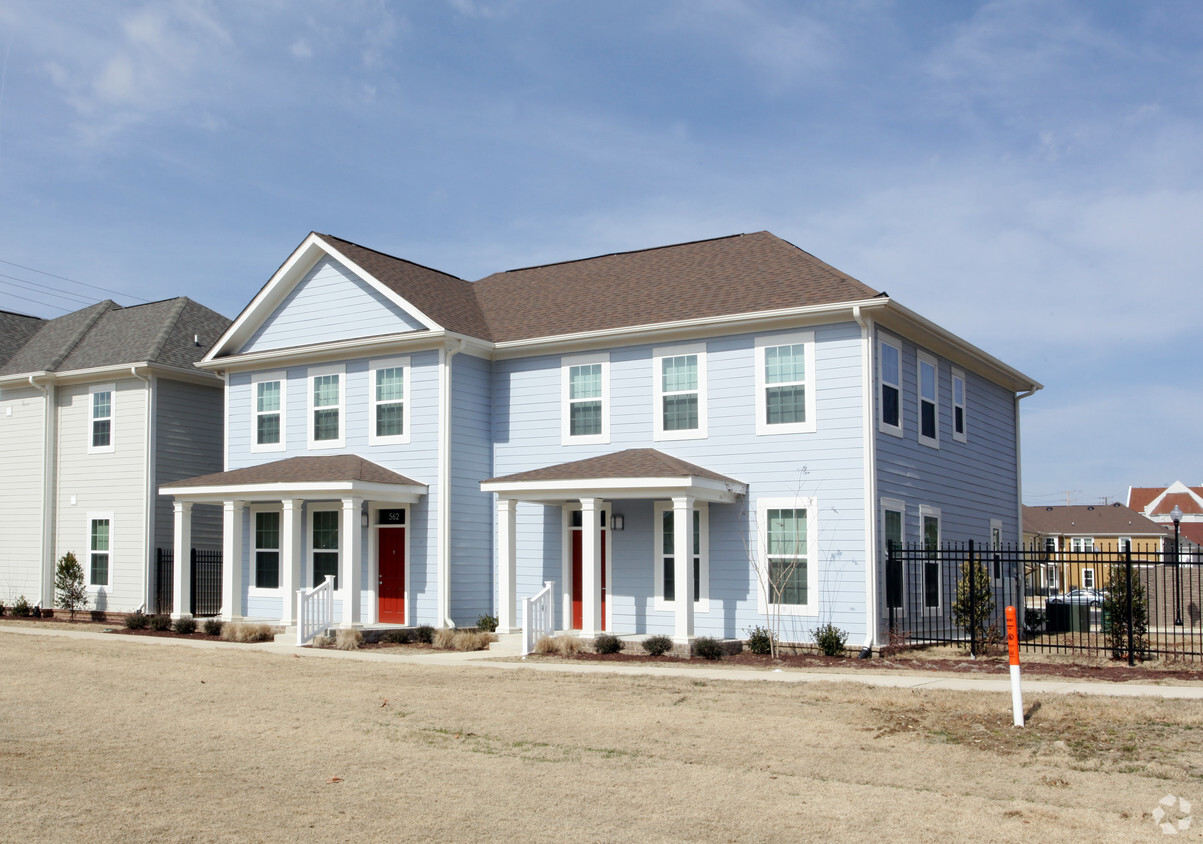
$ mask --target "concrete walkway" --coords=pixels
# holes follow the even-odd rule
[[[276,642],[252,644],[192,640],[168,637],[134,636],[0,624],[0,634],[47,636],[104,642],[116,645],[181,647],[203,649],[247,649],[308,658],[337,659],[497,670],[538,671],[576,674],[599,673],[716,680],[799,683],[814,682],[849,682],[882,687],[1010,693],[1009,677],[979,677],[951,676],[943,672],[851,670],[844,672],[819,672],[796,669],[759,669],[743,667],[709,667],[699,659],[686,666],[639,663],[585,663],[528,661],[516,659],[517,654],[492,651],[462,652],[438,651],[406,656],[377,650],[345,651],[302,647]],[[1022,689],[1027,694],[1079,694],[1127,697],[1140,696],[1203,700],[1203,686],[1094,682],[1070,680],[1043,679],[1022,681]]]

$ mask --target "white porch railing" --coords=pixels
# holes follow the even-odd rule
[[[323,634],[333,626],[334,588],[334,576],[326,575],[323,583],[308,590],[301,589],[297,591],[298,609],[298,646],[306,645],[318,636]]]
[[[523,618],[522,637],[522,656],[532,652],[535,644],[541,636],[551,636],[554,632],[553,589],[554,583],[546,580],[543,590],[531,597],[522,599]]]

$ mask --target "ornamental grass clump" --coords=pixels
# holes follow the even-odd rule
[[[235,623],[223,624],[220,635],[222,640],[231,642],[250,643],[269,641],[275,639],[275,633],[268,624]]]

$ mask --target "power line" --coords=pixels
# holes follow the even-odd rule
[[[1,284],[11,287],[20,287],[21,289],[36,288],[53,294],[57,296],[72,299],[88,304],[94,303],[94,299],[86,296],[35,283],[21,278],[0,273],[0,279],[12,279],[8,282],[4,281],[0,281]],[[19,285],[11,283],[19,281]]]
[[[148,303],[152,300],[145,299],[122,291],[118,291],[82,282],[70,278],[2,259],[0,259],[0,263],[37,273],[71,283],[119,296],[136,300],[143,303]]]
[[[12,298],[19,299],[43,306],[53,308],[64,312],[65,313],[69,312],[73,309],[48,303],[43,300],[37,300],[12,293],[5,293],[4,295]]]

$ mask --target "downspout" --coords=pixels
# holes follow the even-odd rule
[[[450,534],[451,514],[451,389],[452,385],[451,364],[453,357],[463,349],[464,339],[456,339],[454,348],[442,347],[440,351],[439,463],[438,476],[438,596],[440,625],[454,629],[455,624],[451,617],[451,538]]]
[[[139,375],[136,366],[130,366],[130,375],[146,384],[144,452],[144,478],[145,484],[143,524],[144,536],[144,553],[142,578],[143,584],[143,611],[150,606],[151,573],[153,569],[153,539],[154,517],[156,505],[155,473],[152,461],[155,455],[154,394],[152,377]]]
[[[861,330],[861,355],[863,408],[862,421],[862,438],[864,445],[864,485],[866,498],[864,511],[866,636],[859,655],[861,659],[870,658],[876,640],[877,618],[877,521],[876,514],[877,487],[875,431],[876,405],[873,374],[873,325],[871,320],[863,317],[860,306],[853,306],[853,315]]]
[[[56,477],[55,473],[56,415],[56,398],[54,385],[45,385],[37,383],[31,374],[28,378],[30,386],[40,391],[44,400],[43,437],[43,451],[41,521],[42,536],[41,543],[41,573],[38,605],[44,608],[54,606],[54,592],[55,550],[54,545]]]

